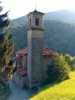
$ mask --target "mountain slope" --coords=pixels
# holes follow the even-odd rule
[[[45,27],[44,36],[44,47],[47,47],[51,49],[60,53],[64,54],[68,53],[74,56],[75,56],[75,25],[73,24],[66,23],[61,21],[55,20],[50,20],[52,19],[48,17],[48,18],[44,20],[44,29]],[[28,26],[27,19],[26,15],[24,18],[24,16],[17,19],[13,20],[12,20],[10,24],[9,29],[11,33],[12,35],[13,33],[13,37],[12,40],[13,40],[15,44],[15,48],[14,52],[15,52],[24,48],[27,47],[27,32]]]
[[[71,23],[75,23],[75,12],[74,12],[70,10],[60,10],[56,11],[45,13],[44,19],[49,20],[61,20],[62,21]],[[16,22],[21,23],[25,24],[23,23],[27,22],[27,16],[24,16],[20,17],[11,21],[11,23]]]
[[[44,18],[49,20],[53,19],[51,20],[60,20],[65,22],[74,23],[75,23],[75,12],[74,12],[70,10],[58,10],[60,11],[55,11],[47,13],[46,14]]]

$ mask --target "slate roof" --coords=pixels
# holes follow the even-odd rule
[[[40,12],[35,9],[35,10],[30,13],[36,13],[45,14],[41,12]]]
[[[31,12],[28,14],[26,15],[35,14],[37,13],[38,14],[44,15],[44,13],[40,12],[35,9],[35,10]]]

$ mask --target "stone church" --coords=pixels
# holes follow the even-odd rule
[[[52,57],[54,53],[53,51],[47,48],[43,48],[44,33],[43,18],[44,13],[40,12],[36,10],[32,11],[34,12],[30,12],[27,16],[28,16],[28,47],[24,49],[17,52],[16,51],[16,56],[14,57],[15,61],[16,72],[15,70],[13,77],[13,81],[17,84],[22,87],[28,87],[30,88],[36,85],[38,86],[41,85],[42,81],[46,79],[47,79],[47,66],[51,64],[52,60]]]

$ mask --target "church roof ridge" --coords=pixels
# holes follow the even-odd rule
[[[54,53],[54,51],[53,51],[48,48],[43,48],[43,56],[47,55],[48,57],[48,55],[52,56]],[[28,48],[27,47],[23,49],[16,52],[16,54],[20,54],[23,55],[28,54]],[[17,56],[17,58],[18,58],[18,57]]]

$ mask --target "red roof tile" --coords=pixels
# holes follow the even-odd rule
[[[44,48],[43,51],[43,56],[51,56],[55,53],[53,51],[47,48]],[[24,48],[26,49],[21,50],[15,53],[18,54],[22,54],[20,55],[28,54],[28,48]],[[20,56],[16,56],[16,57],[13,58],[15,59],[20,58],[18,57]]]
[[[17,72],[18,74],[22,75],[26,75],[27,73],[27,69],[25,69],[22,67],[18,69]]]
[[[43,57],[44,55],[49,56],[47,55],[51,56],[55,53],[51,50],[47,48],[44,48],[43,51]]]
[[[17,56],[13,57],[13,59],[16,59],[20,57],[21,56]]]
[[[28,48],[26,48],[21,50],[17,52],[15,53],[17,54],[23,54],[23,55],[28,53]]]
[[[43,55],[53,55],[55,53],[53,51],[47,48],[44,48],[43,51]],[[19,54],[23,54],[23,55],[28,53],[28,48],[24,48],[26,49],[21,50],[15,53]]]

